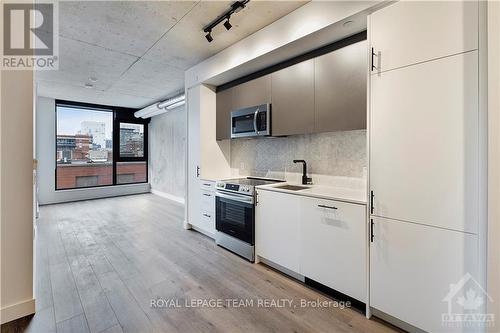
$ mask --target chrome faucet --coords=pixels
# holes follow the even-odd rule
[[[303,169],[302,167],[303,172],[302,177],[302,183],[303,185],[312,184],[312,178],[308,178],[307,175],[307,164],[305,160],[299,160],[295,159],[297,160],[293,160],[293,163],[302,163],[303,165]]]

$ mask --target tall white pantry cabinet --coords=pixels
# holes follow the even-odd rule
[[[370,305],[373,310],[398,319],[422,330],[433,332],[454,331],[467,331],[467,327],[447,329],[442,320],[442,314],[463,312],[453,300],[451,307],[445,300],[450,291],[450,285],[457,283],[468,274],[479,283],[485,282],[480,261],[482,251],[480,238],[482,219],[480,199],[482,188],[481,140],[482,130],[479,102],[480,70],[480,5],[477,1],[451,2],[403,1],[390,5],[371,14],[368,21],[368,32],[372,58],[369,87],[369,172],[370,208]],[[466,290],[459,290],[452,297],[461,298]]]

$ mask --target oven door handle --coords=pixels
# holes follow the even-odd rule
[[[255,133],[258,134],[257,121],[257,117],[260,109],[258,106],[254,113],[253,124]]]
[[[252,204],[254,203],[254,200],[252,196],[238,195],[233,195],[224,193],[217,191],[215,195],[218,197],[245,203]]]

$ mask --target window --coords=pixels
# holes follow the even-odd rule
[[[144,157],[144,125],[140,124],[130,123],[125,123],[121,122],[120,125],[120,157]]]
[[[56,189],[65,189],[94,186],[113,185],[113,149],[112,144],[113,114],[112,110],[100,110],[62,105],[57,105],[56,168]]]
[[[107,107],[70,102],[56,101],[56,190],[147,182],[147,120],[137,119],[132,115],[136,110],[130,109]]]

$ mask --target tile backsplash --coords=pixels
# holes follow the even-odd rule
[[[366,130],[357,130],[353,131],[334,132],[291,136],[287,137],[246,139],[231,139],[231,167],[234,173],[241,176],[253,176],[285,178],[285,174],[294,174],[301,173],[301,164],[293,164],[293,159],[303,159],[307,161],[308,173],[322,177],[324,176],[358,178],[365,178],[367,162],[366,135]]]

